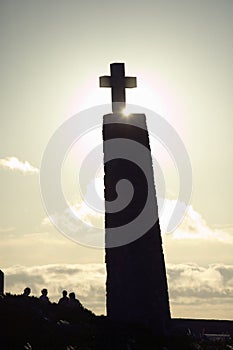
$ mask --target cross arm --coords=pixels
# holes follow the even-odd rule
[[[112,87],[111,81],[111,77],[109,76],[101,76],[99,79],[100,88],[101,87]]]
[[[136,77],[125,77],[125,88],[133,88],[137,87],[137,81]]]

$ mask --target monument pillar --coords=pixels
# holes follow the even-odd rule
[[[150,146],[145,114],[132,114],[127,117],[123,114],[121,108],[125,103],[121,93],[120,105],[113,97],[118,93],[112,93],[113,113],[104,116],[103,128],[105,175],[104,179],[105,189],[105,203],[106,211],[105,218],[106,240],[106,261],[107,279],[106,283],[107,297],[107,316],[113,319],[140,324],[150,327],[158,334],[164,334],[170,320],[170,314],[166,274],[159,220]],[[111,210],[111,203],[117,200],[117,184],[122,180],[128,180],[133,188],[132,200],[124,207],[115,212]],[[136,86],[135,78],[129,83],[125,84],[121,73],[119,85],[115,82],[117,76],[100,78],[100,85],[104,87],[111,87],[116,90],[119,86],[132,87]],[[136,164],[141,162],[141,155],[138,149],[146,149],[142,168]],[[121,193],[122,201],[127,202],[128,192]],[[142,221],[136,220],[146,207]],[[123,149],[120,156],[116,156],[119,152],[119,148]],[[145,207],[148,197],[151,199],[149,204]],[[137,226],[127,225],[134,221]],[[124,231],[124,227],[129,227],[128,231]],[[115,71],[112,63],[111,72]],[[147,222],[151,223],[146,230]],[[141,228],[141,235],[137,233]],[[117,63],[117,68],[122,64]]]

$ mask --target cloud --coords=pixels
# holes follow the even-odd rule
[[[167,269],[170,303],[173,317],[196,317],[222,319],[233,319],[232,294],[233,296],[233,265],[215,264],[205,267],[189,263],[191,264],[168,264]],[[49,296],[51,301],[56,301],[60,298],[62,290],[74,291],[82,303],[97,314],[101,314],[105,313],[105,289],[106,273],[104,264],[51,264],[47,265],[27,267],[23,266],[13,266],[5,269],[6,291],[10,291],[14,293],[22,293],[23,289],[27,286],[31,287],[33,295],[39,296],[41,288],[47,287],[49,291]]]
[[[230,233],[230,227],[217,228],[213,228],[208,225],[200,213],[198,213],[191,205],[187,205],[186,212],[180,225],[171,233],[166,234],[166,229],[177,202],[177,200],[165,199],[163,203],[163,207],[160,214],[160,224],[162,235],[170,236],[175,240],[191,240],[221,243],[229,244],[233,244],[233,234]],[[93,208],[89,207],[87,203],[83,201],[77,204],[70,205],[70,212],[67,208],[63,215],[52,215],[50,219],[47,217],[42,220],[42,226],[46,226],[51,225],[51,221],[63,223],[71,233],[77,231],[82,233],[84,240],[88,245],[89,240],[91,245],[95,245],[95,236],[96,228],[104,228],[104,215],[98,212],[95,212]],[[80,220],[78,221],[74,221],[73,225],[71,215],[70,213]],[[89,236],[91,240],[85,239],[85,235]],[[185,207],[183,203],[180,207]],[[104,230],[102,239],[104,240]],[[159,205],[161,205],[161,201],[159,201]],[[82,243],[82,236],[80,241]],[[76,236],[74,235],[74,241]]]
[[[174,299],[183,297],[200,299],[210,300],[216,298],[220,299],[218,300],[224,302],[227,298],[231,298],[233,294],[233,265],[213,264],[207,267],[202,267],[195,264],[168,264],[167,271],[170,295]]]
[[[48,288],[50,300],[57,302],[61,295],[62,290],[65,289],[69,292],[73,291],[83,304],[86,307],[98,314],[103,314],[105,311],[105,268],[103,264],[49,264],[51,265],[34,266],[30,267],[22,266],[14,266],[4,269],[6,284],[5,292],[6,291],[13,293],[20,294],[26,286],[29,286],[32,290],[33,295],[39,296],[42,288]]]
[[[180,240],[185,240],[189,239],[196,240],[215,241],[233,244],[233,236],[225,230],[220,228],[216,229],[209,226],[204,219],[201,214],[196,211],[192,206],[193,205],[188,205],[183,219],[179,226],[171,233],[173,239]],[[177,202],[177,200],[165,199],[164,204],[164,209],[162,212],[160,219],[160,224],[162,233],[165,234],[166,232],[166,228],[170,219],[174,209]]]
[[[233,265],[213,264],[205,267],[189,263],[191,264],[167,264],[167,273],[169,289],[170,303],[173,317],[186,317],[203,318],[226,319],[233,319],[232,294],[233,296]]]
[[[97,213],[91,208],[82,200],[79,204],[78,201],[75,205],[71,205],[62,212],[58,214],[53,214],[42,219],[41,224],[41,229],[48,229],[54,225],[61,232],[67,237],[73,241],[91,247],[104,247],[105,232],[104,229],[104,215]]]
[[[24,174],[37,174],[39,171],[39,169],[34,167],[27,161],[23,162],[18,159],[19,158],[13,157],[8,157],[0,159],[0,166],[4,168],[9,169],[13,171],[17,171]]]

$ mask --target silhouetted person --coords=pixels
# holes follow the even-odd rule
[[[72,292],[70,293],[69,294],[69,307],[72,309],[79,310],[83,309],[83,307],[79,300],[75,298],[75,294],[76,293]]]
[[[23,294],[21,294],[25,297],[28,297],[30,295],[31,291],[32,290],[28,287],[27,286],[24,290]]]
[[[63,297],[62,295],[62,298],[59,299],[58,304],[62,306],[67,306],[69,302],[69,298],[67,297],[67,293],[68,294],[66,290],[63,290],[62,293]]]
[[[44,303],[45,304],[49,304],[50,302],[48,297],[47,296],[48,293],[47,288],[46,290],[45,288],[41,290],[41,296],[39,297],[40,301]]]

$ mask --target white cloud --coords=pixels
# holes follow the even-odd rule
[[[41,229],[52,227],[53,225],[57,227],[59,231],[63,233],[67,237],[73,241],[84,245],[90,247],[104,247],[105,232],[104,229],[104,216],[97,212],[97,213],[91,208],[83,201],[79,201],[81,202],[73,205],[71,203],[69,208],[65,209],[62,213],[58,214],[53,214],[42,219],[41,224]]]
[[[181,240],[192,239],[197,240],[220,241],[226,243],[233,243],[233,236],[231,235],[223,229],[220,228],[216,229],[212,228],[208,225],[204,219],[192,206],[193,205],[188,205],[183,219],[179,226],[172,232],[172,237],[177,240]],[[164,209],[160,218],[160,223],[162,234],[166,233],[166,228],[176,205],[177,201],[169,199],[165,199],[164,204]]]
[[[217,262],[221,261],[226,263],[225,256],[226,251],[221,251],[222,247],[222,244],[226,245],[230,248],[233,243],[233,232],[231,232],[229,227],[217,228],[213,228],[209,226],[201,215],[190,205],[188,205],[183,220],[177,228],[171,233],[166,234],[166,228],[177,202],[177,200],[165,199],[163,209],[160,218],[160,225],[164,244],[168,247],[171,240],[173,245],[173,258],[176,246],[180,242],[185,242],[190,245],[189,249],[193,249],[191,246],[195,240],[195,246],[200,245],[200,252],[202,252],[212,244],[212,254],[210,250],[208,259],[208,253],[205,252],[203,256],[207,257],[207,263]],[[83,244],[87,246],[96,247],[104,246],[105,233],[104,233],[104,215],[96,211],[83,201],[77,201],[76,204],[70,204],[70,210],[68,209],[61,215],[51,215],[50,220],[48,216],[41,221],[42,229],[53,226],[52,222],[56,223],[56,224],[65,235],[76,242]],[[213,250],[218,251],[217,255],[213,255]],[[103,228],[101,233],[96,229]],[[196,261],[194,258],[190,261]],[[170,260],[171,254],[168,259]],[[173,261],[177,263],[177,260]]]
[[[232,294],[233,296],[233,265],[215,264],[205,267],[194,264],[167,264],[167,271],[171,309],[173,317],[196,317],[222,319],[233,319]],[[84,306],[99,314],[105,313],[105,287],[106,273],[104,264],[49,264],[51,265],[35,266],[30,267],[20,266],[13,266],[5,269],[6,290],[15,293],[21,293],[26,286],[31,286],[33,295],[39,296],[41,288],[47,287],[51,301],[57,301],[60,297],[62,290],[74,291]]]
[[[233,288],[231,284],[231,280],[233,277],[233,265],[224,265],[214,264],[207,267],[202,267],[196,264],[168,264],[167,268],[168,280],[170,288],[170,293],[175,299],[177,296],[182,297],[190,297],[192,296],[197,298],[206,299],[210,297],[217,297],[223,299],[227,297],[231,297],[233,292]]]
[[[92,233],[96,231],[95,229],[97,228],[104,229],[104,214],[100,213],[96,211],[84,201],[83,200],[79,200],[72,204],[60,215],[54,214],[43,218],[41,222],[42,227],[50,226],[54,223],[52,222],[58,222],[62,220],[67,220],[68,222],[72,214],[75,218],[79,219],[80,223],[84,223],[88,229],[88,233],[91,229]]]
[[[167,264],[167,272],[169,289],[170,301],[173,317],[187,317],[204,318],[227,319],[233,319],[233,309],[232,305],[233,287],[233,265],[213,264],[206,267],[199,266],[198,264]]]
[[[51,265],[34,266],[30,267],[20,266],[14,266],[4,269],[6,284],[5,291],[18,294],[22,293],[23,289],[27,286],[31,287],[33,296],[39,296],[42,288],[48,288],[50,300],[57,302],[61,295],[62,290],[65,289],[69,292],[74,291],[77,298],[79,298],[83,305],[98,314],[103,314],[105,311],[105,268],[103,264],[49,264]]]
[[[39,172],[39,169],[35,167],[34,167],[27,161],[23,162],[18,159],[19,158],[13,157],[8,157],[0,159],[0,165],[1,167],[15,171],[19,171],[20,173],[27,174],[35,174]]]
[[[187,240],[187,239],[212,241],[221,242],[232,244],[233,242],[233,235],[226,231],[226,228],[213,228],[209,226],[201,215],[191,205],[187,205],[186,212],[181,223],[171,234],[172,238],[179,240]],[[79,219],[81,221],[89,226],[89,230],[94,232],[96,228],[104,228],[104,215],[96,212],[83,201],[80,203],[71,205],[70,207],[72,211]],[[177,202],[177,200],[165,199],[163,209],[160,216],[160,224],[162,235],[166,234],[166,229],[175,207]],[[49,219],[45,218],[42,222],[43,227],[49,223]],[[181,206],[185,206],[182,203]],[[229,226],[228,229],[229,232]]]

